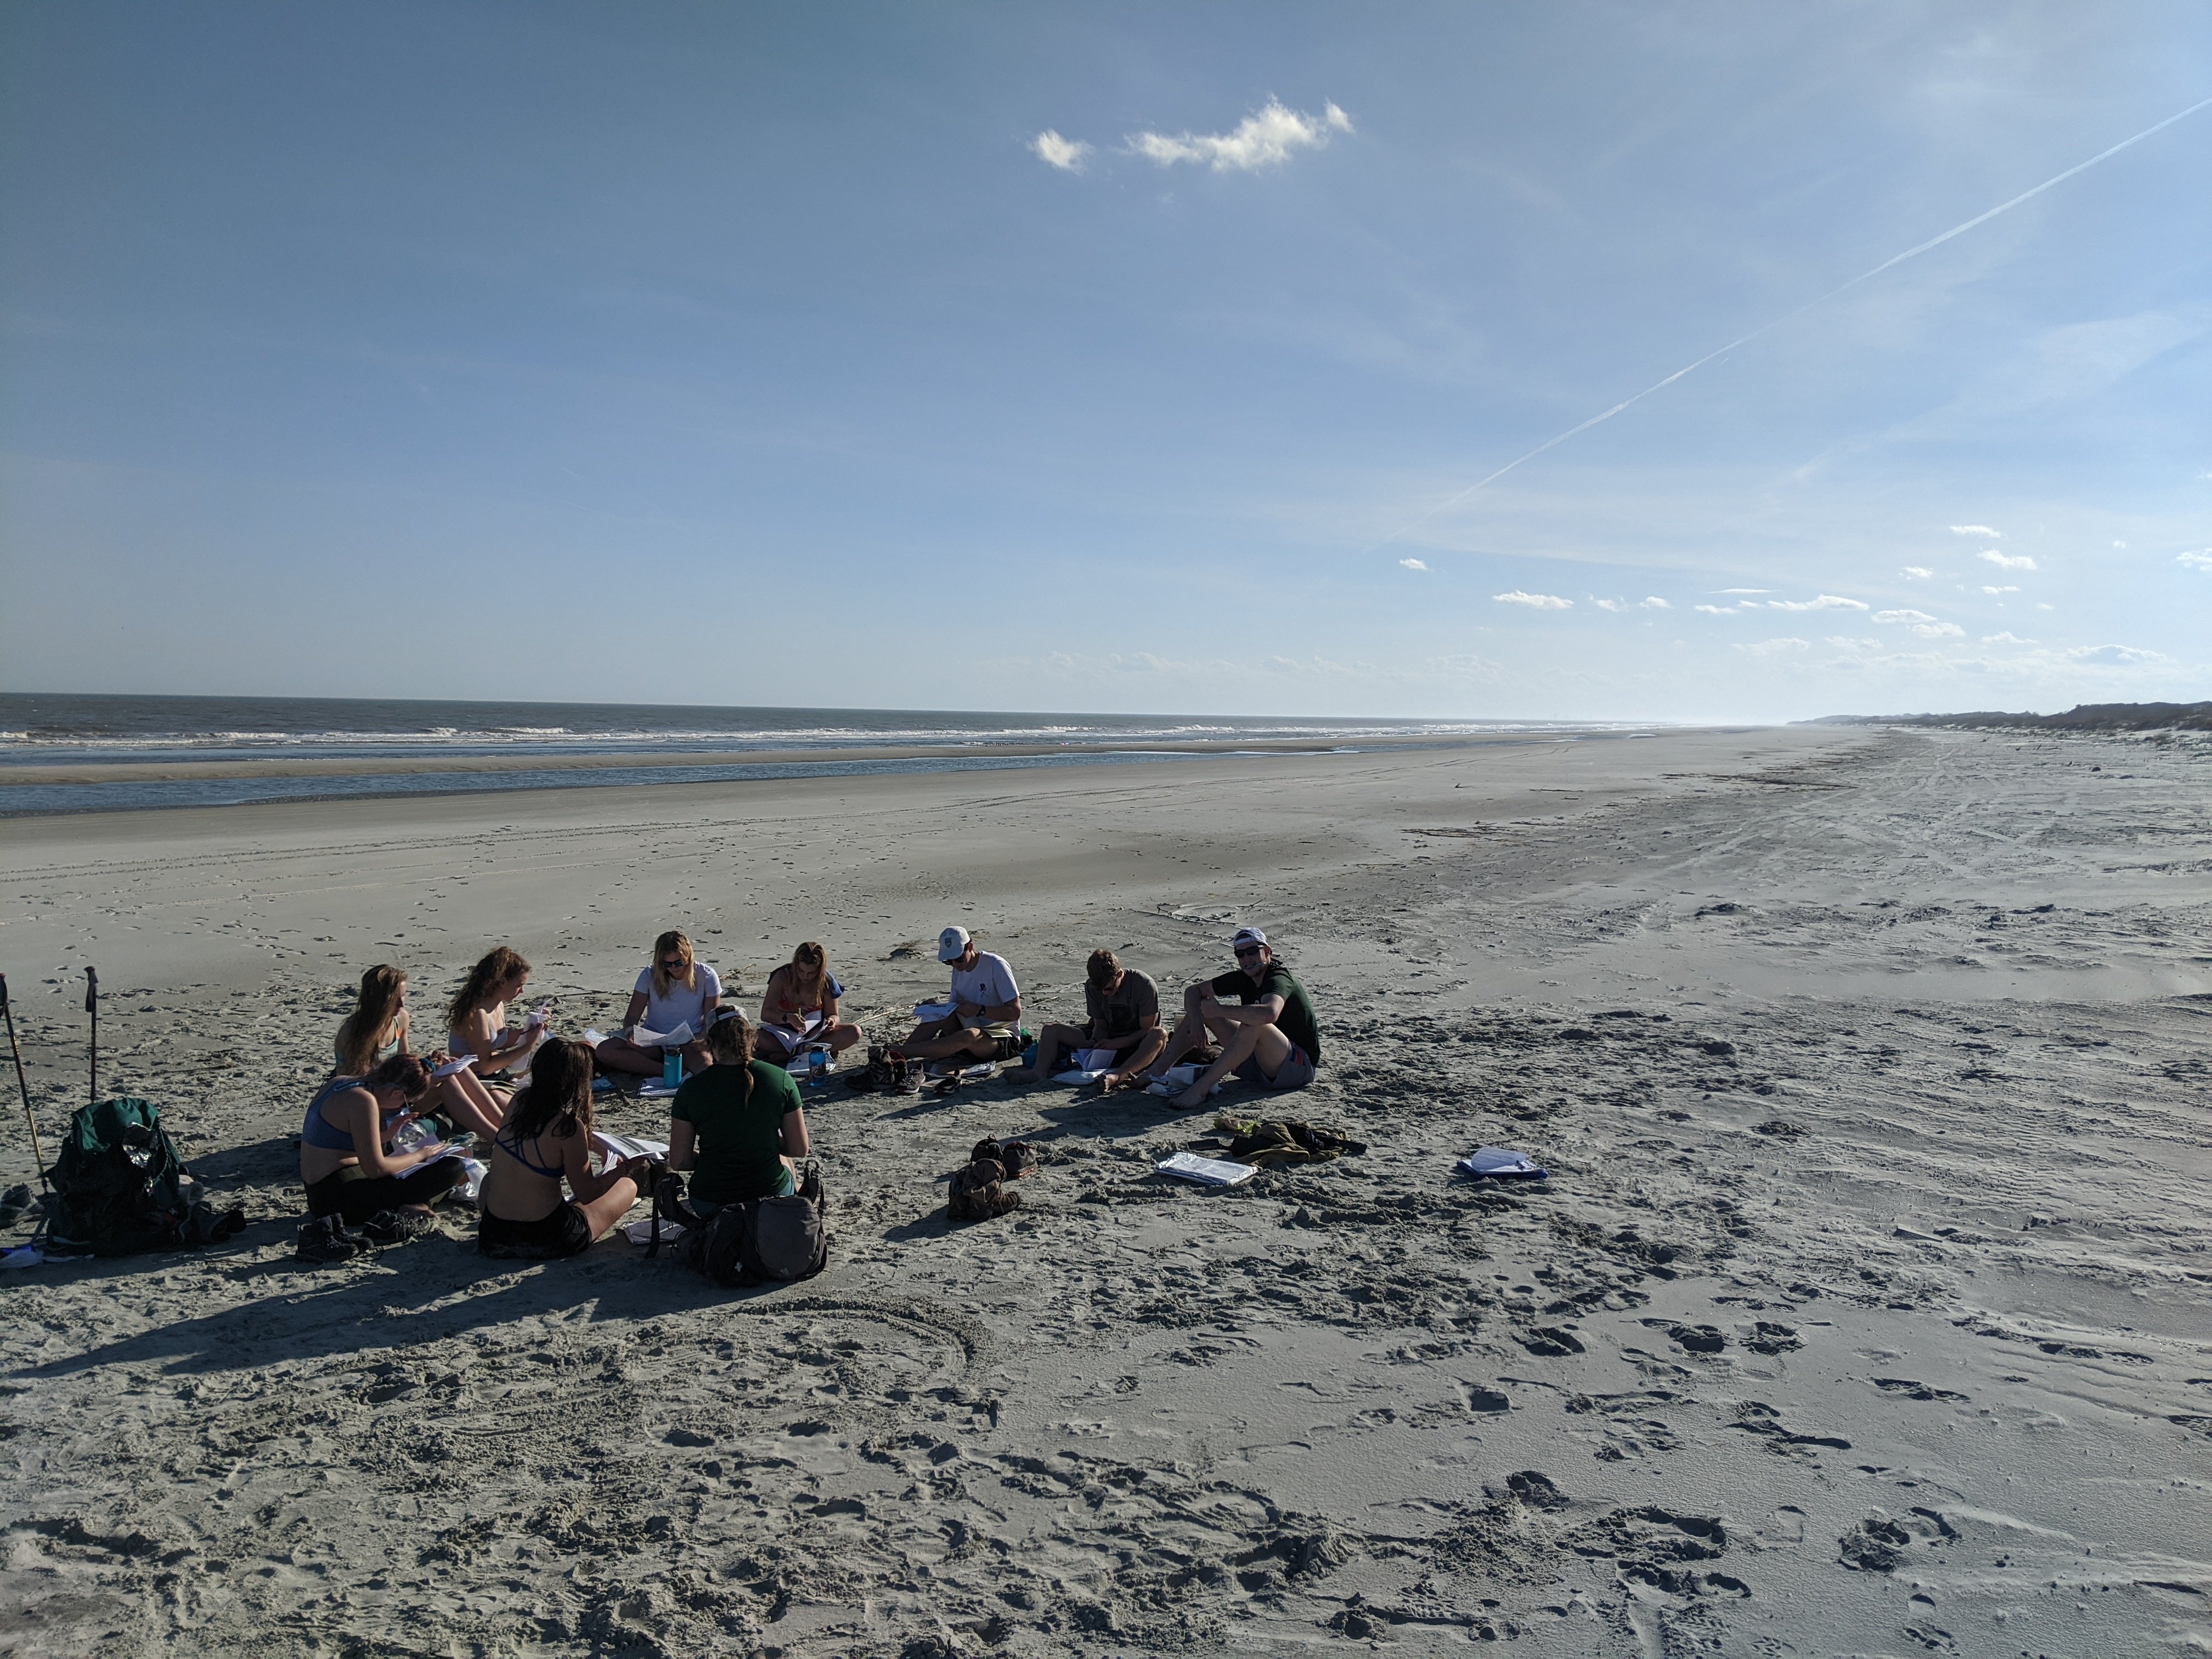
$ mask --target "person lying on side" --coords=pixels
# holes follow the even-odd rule
[[[951,1013],[920,1025],[893,1052],[908,1060],[933,1060],[961,1055],[979,1060],[1006,1058],[1022,1010],[1020,994],[1010,966],[1001,956],[979,951],[967,929],[950,926],[939,934],[938,958],[951,969],[951,1000],[954,1006]]]
[[[479,1078],[507,1079],[516,1067],[526,1065],[543,1027],[533,1020],[516,1028],[507,1025],[508,1005],[521,994],[530,976],[530,964],[516,951],[502,945],[481,957],[453,998],[447,1012],[450,1047],[453,1055],[472,1054],[477,1061],[472,1069]]]
[[[662,1035],[687,1025],[691,1035],[682,1048],[686,1073],[712,1064],[702,1036],[721,997],[720,981],[713,967],[696,961],[692,943],[681,931],[671,930],[657,938],[652,965],[639,975],[623,1022],[625,1033],[640,1029]],[[657,1047],[641,1047],[626,1035],[608,1038],[599,1045],[594,1056],[601,1068],[643,1076],[659,1073],[663,1068],[663,1050]]]
[[[1135,1079],[1164,1050],[1167,1039],[1160,1026],[1157,986],[1146,974],[1123,967],[1114,951],[1102,948],[1092,952],[1087,962],[1085,994],[1088,1024],[1080,1027],[1049,1023],[1041,1030],[1036,1066],[1008,1074],[1022,1080],[1042,1080],[1054,1074],[1061,1051],[1112,1050],[1115,1057],[1100,1083],[1109,1091]]]
[[[1161,1055],[1147,1068],[1151,1078],[1161,1077],[1186,1053],[1206,1048],[1210,1040],[1221,1044],[1221,1055],[1174,1103],[1183,1110],[1203,1106],[1216,1085],[1230,1074],[1274,1091],[1301,1088],[1315,1080],[1320,1052],[1317,1023],[1308,995],[1285,966],[1275,960],[1264,933],[1255,927],[1240,928],[1231,941],[1237,969],[1187,988],[1183,1016]],[[1234,994],[1241,1004],[1232,1007],[1220,1000]]]
[[[348,1225],[361,1225],[389,1211],[416,1215],[426,1224],[430,1206],[467,1178],[463,1162],[445,1141],[395,1155],[389,1148],[395,1134],[418,1117],[431,1079],[422,1060],[397,1053],[372,1067],[365,1076],[333,1078],[323,1085],[307,1109],[301,1139],[300,1169],[310,1213],[317,1218],[336,1214]]]
[[[764,1060],[783,1065],[813,1044],[825,1044],[833,1054],[841,1053],[862,1039],[861,1027],[839,1019],[839,1001],[845,989],[827,968],[824,947],[810,940],[797,946],[791,963],[775,969],[769,976],[763,995],[754,1051]]]
[[[725,1007],[716,1017],[707,1035],[715,1064],[682,1084],[672,1102],[669,1164],[672,1171],[693,1171],[687,1196],[692,1209],[708,1217],[726,1204],[795,1192],[794,1161],[811,1152],[808,1129],[797,1085],[783,1067],[751,1058],[752,1033],[739,1011]]]
[[[576,1255],[609,1232],[636,1202],[652,1161],[642,1157],[622,1161],[596,1173],[591,1168],[593,1060],[591,1048],[579,1041],[555,1038],[541,1045],[498,1138],[479,1194],[478,1249],[487,1256],[505,1259],[551,1259]]]
[[[334,1039],[334,1078],[360,1079],[384,1060],[410,1054],[406,975],[394,966],[381,963],[363,974],[355,1011],[342,1024]],[[451,1058],[441,1051],[424,1057],[433,1073],[419,1113],[484,1139],[495,1133],[505,1111],[502,1100],[467,1068],[439,1079],[434,1070]]]

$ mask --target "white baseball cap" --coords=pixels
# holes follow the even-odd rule
[[[945,927],[939,935],[938,951],[939,962],[947,963],[956,961],[964,954],[971,940],[969,933],[964,928],[956,926]]]
[[[1266,934],[1257,927],[1246,927],[1239,929],[1231,941],[1232,951],[1249,945],[1266,946],[1268,942]]]

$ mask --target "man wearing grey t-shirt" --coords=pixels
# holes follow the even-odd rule
[[[1109,1091],[1143,1070],[1164,1049],[1167,1037],[1160,1027],[1158,992],[1154,981],[1142,972],[1125,968],[1110,949],[1095,950],[1087,962],[1085,996],[1088,1023],[1084,1026],[1049,1024],[1041,1030],[1036,1066],[1007,1074],[1026,1081],[1052,1077],[1060,1051],[1109,1050],[1115,1055],[1100,1084]]]

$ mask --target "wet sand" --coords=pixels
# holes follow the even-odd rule
[[[2148,1653],[2212,1645],[2207,1079],[2212,1079],[2212,750],[2120,738],[1803,727],[1378,754],[1199,758],[1186,764],[292,805],[0,823],[0,944],[50,1149],[82,1088],[82,964],[101,969],[107,1079],[161,1102],[197,1171],[257,1218],[230,1249],[40,1268],[0,1290],[9,1375],[0,1398],[0,1653],[840,1654],[1438,1651],[1496,1637],[1536,1653]],[[1368,1142],[1366,1155],[1201,1192],[1151,1172],[1211,1127],[1157,1101],[988,1083],[930,1104],[835,1092],[809,1108],[834,1205],[831,1267],[806,1285],[726,1294],[617,1240],[565,1264],[483,1263],[466,1227],[333,1268],[293,1261],[297,1119],[362,967],[401,963],[425,1014],[490,942],[520,947],[563,1027],[612,1020],[656,931],[680,923],[749,994],[799,938],[822,938],[872,1032],[944,982],[926,942],[956,921],[1013,961],[1032,1024],[1078,1013],[1084,955],[1103,942],[1172,988],[1223,967],[1234,925],[1263,925],[1315,994],[1327,1047],[1316,1086],[1272,1103],[1232,1089],[1219,1105],[1284,1109]],[[944,1180],[981,1133],[1019,1132],[1047,1153],[1011,1216],[949,1228]],[[1527,1149],[1553,1178],[1501,1188],[1454,1178],[1451,1160],[1486,1142]],[[0,1125],[0,1180],[29,1173],[21,1121]],[[610,1108],[608,1127],[650,1132],[665,1121],[641,1105]]]

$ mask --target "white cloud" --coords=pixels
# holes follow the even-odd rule
[[[1656,610],[1670,610],[1672,605],[1662,597],[1649,596],[1639,602],[1639,608]]]
[[[1619,613],[1624,611],[1628,608],[1625,602],[1615,599],[1592,599],[1592,602],[1599,610],[1612,613]]]
[[[1925,612],[1911,609],[1893,609],[1874,613],[1871,619],[1876,623],[1925,623],[1936,622],[1936,618]]]
[[[1695,611],[1701,613],[1720,616],[1738,615],[1739,607],[1725,607],[1700,604],[1694,606]]]
[[[1980,643],[1988,644],[1991,643],[2021,645],[2033,645],[2037,643],[2035,640],[2016,636],[2007,630],[1994,635],[1981,636]]]
[[[1985,586],[1979,590],[1985,594],[1995,595],[2019,592],[2022,590],[2017,586]]]
[[[1931,568],[1915,566],[1903,567],[1900,574],[1909,579],[1917,580],[1925,580],[1932,578],[1935,574]]]
[[[1966,630],[1958,624],[1944,622],[1930,622],[1911,624],[1910,631],[1918,636],[1926,638],[1963,637]]]
[[[2185,567],[2203,570],[2212,570],[2212,549],[2201,551],[2185,552],[2177,556],[2176,562]]]
[[[1826,642],[1832,647],[1847,649],[1879,649],[1884,642],[1878,638],[1856,638],[1850,636],[1829,636]]]
[[[1796,637],[1778,637],[1754,643],[1737,645],[1736,648],[1750,654],[1761,656],[1802,651],[1808,648],[1808,641]]]
[[[2055,605],[2046,603],[2038,602],[2036,605],[2037,609],[2047,611],[2056,611]]]
[[[1093,148],[1085,142],[1064,138],[1055,131],[1048,129],[1037,134],[1030,145],[1030,150],[1048,165],[1063,171],[1079,172]]]
[[[1563,610],[1572,608],[1572,601],[1558,596],[1527,592],[1519,589],[1492,596],[1494,602],[1524,605],[1542,610]]]
[[[1285,162],[1297,149],[1323,148],[1334,132],[1352,133],[1352,119],[1334,103],[1327,103],[1322,116],[1306,116],[1271,98],[1259,112],[1248,117],[1227,135],[1168,135],[1148,131],[1130,137],[1130,149],[1164,167],[1183,162],[1208,165],[1215,171],[1251,170]]]
[[[1413,571],[1426,571],[1430,568],[1424,561],[1417,557],[1405,557],[1398,562],[1401,568]]]
[[[2158,652],[2108,644],[2104,646],[2078,647],[2069,650],[2065,655],[2076,661],[2099,665],[2118,666],[2166,661],[2166,658]]]
[[[2128,543],[2124,540],[2114,540],[2112,544],[2112,547],[2118,550],[2125,550],[2128,546]]]
[[[1798,612],[1838,609],[1867,611],[1869,606],[1858,600],[1822,593],[1811,600],[1800,602],[1780,600],[1768,600],[1766,608]]]
[[[1712,591],[1722,595],[1765,595],[1773,590],[1755,589],[1739,587]]]
[[[1978,556],[1983,561],[2007,570],[2035,571],[2037,567],[2033,558],[2027,556],[2008,556],[1995,549],[1984,550]]]
[[[1949,526],[1952,534],[1995,539],[2002,539],[2002,532],[1990,526],[1977,525]]]

